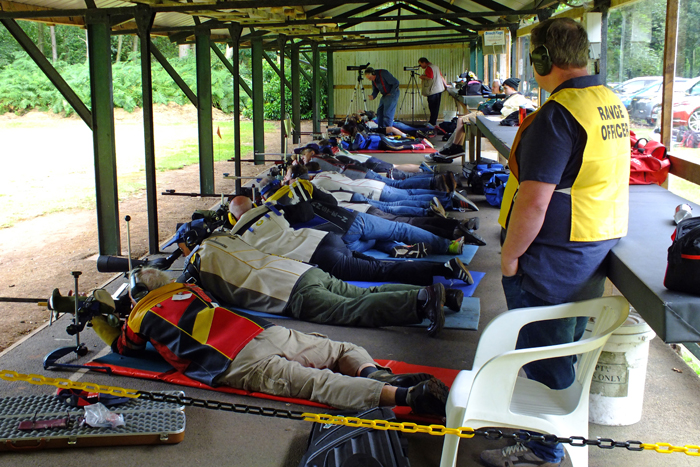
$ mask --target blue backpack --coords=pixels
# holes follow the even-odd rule
[[[488,180],[483,180],[483,188],[486,201],[493,206],[501,207],[505,187],[509,177],[509,174],[505,172],[486,172],[490,175]]]
[[[494,162],[483,163],[470,167],[469,174],[467,175],[468,183],[471,189],[471,192],[475,194],[484,194],[484,183],[491,180],[493,173],[507,173],[507,169],[501,164],[494,161]]]

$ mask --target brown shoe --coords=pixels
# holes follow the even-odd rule
[[[433,176],[434,184],[434,189],[438,191],[447,192],[451,192],[448,182],[444,174],[437,174]]]
[[[457,190],[458,186],[458,182],[456,179],[455,175],[451,172],[450,173],[449,171],[444,174],[445,176],[446,183],[449,189],[449,192],[453,192]]]

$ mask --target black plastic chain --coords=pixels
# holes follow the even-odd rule
[[[198,399],[186,396],[180,396],[155,392],[139,391],[139,398],[141,399],[159,402],[173,403],[186,406],[263,416],[296,420],[304,420],[304,412],[247,405],[212,400]],[[551,444],[561,443],[579,447],[594,446],[604,449],[624,448],[630,451],[643,451],[642,441],[631,441],[617,442],[609,438],[589,439],[579,436],[572,436],[568,438],[563,438],[550,434],[544,435],[524,432],[505,433],[501,430],[493,428],[483,430],[473,430],[474,435],[481,436],[488,440],[510,439],[523,442],[532,441],[539,441]]]
[[[530,441],[538,441],[550,444],[556,444],[560,443],[578,447],[593,446],[603,449],[624,448],[631,451],[644,451],[641,441],[631,441],[618,442],[608,438],[588,439],[581,436],[573,436],[566,438],[559,437],[551,434],[544,435],[540,434],[533,434],[525,431],[510,433],[504,433],[502,430],[491,428],[484,430],[474,430],[475,435],[482,436],[489,440],[512,439],[512,440],[525,442]]]
[[[186,396],[180,396],[155,392],[139,391],[139,399],[161,402],[174,403],[179,405],[203,408],[213,410],[218,410],[239,413],[258,415],[269,417],[284,418],[296,420],[304,420],[303,412],[265,407],[261,407],[211,400],[198,399]]]

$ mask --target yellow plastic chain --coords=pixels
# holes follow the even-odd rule
[[[440,425],[420,425],[409,422],[404,423],[396,422],[391,422],[384,420],[373,420],[325,414],[303,413],[304,421],[353,427],[358,427],[371,428],[384,431],[388,430],[399,431],[409,433],[425,433],[436,436],[443,436],[449,434],[455,435],[461,438],[472,438],[474,435],[474,430],[468,427],[454,428],[450,428]]]
[[[640,446],[646,450],[653,450],[659,453],[668,454],[678,452],[684,453],[690,456],[700,456],[700,446],[696,445],[674,446],[668,443],[659,442],[661,443],[649,444],[644,443]]]
[[[463,438],[474,438],[474,429],[469,427],[449,428],[442,425],[420,425],[409,422],[392,422],[385,420],[372,420],[326,414],[304,413],[302,415],[304,421],[353,427],[362,427],[385,431],[390,430],[408,433],[425,433],[436,436],[453,435]],[[34,374],[23,374],[10,370],[0,370],[0,379],[7,381],[19,381],[37,385],[45,385],[68,389],[76,389],[130,398],[140,398],[139,390],[108,386],[91,383],[77,382],[61,378],[52,378]],[[640,446],[645,450],[652,450],[659,453],[667,454],[680,452],[690,456],[700,456],[700,446],[696,445],[675,446],[668,443],[660,443],[650,444],[644,443]]]
[[[98,385],[93,383],[74,382],[68,379],[58,378],[52,378],[34,374],[29,375],[23,374],[10,370],[0,370],[0,379],[7,381],[21,381],[36,385],[46,385],[64,389],[80,389],[86,391],[112,395],[129,398],[139,398],[139,391],[134,389],[127,389],[116,387]]]

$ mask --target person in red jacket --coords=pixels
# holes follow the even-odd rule
[[[444,415],[448,389],[441,381],[425,373],[393,375],[389,370],[378,366],[364,349],[351,343],[337,342],[321,336],[308,334],[274,325],[262,319],[219,306],[211,296],[198,287],[190,284],[172,283],[168,275],[160,270],[146,268],[132,272],[132,282],[146,295],[136,301],[130,290],[134,307],[122,329],[111,327],[104,316],[98,315],[91,320],[93,329],[118,354],[136,356],[143,352],[147,342],[151,343],[162,357],[177,370],[192,379],[213,387],[221,385],[285,397],[296,397],[330,405],[340,409],[362,410],[379,406],[409,406],[417,413]]]

